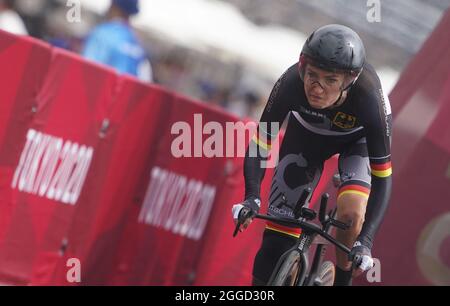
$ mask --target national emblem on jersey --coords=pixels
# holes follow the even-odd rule
[[[356,117],[354,116],[349,115],[342,112],[338,112],[333,120],[333,124],[343,129],[349,129],[355,127],[356,121]]]

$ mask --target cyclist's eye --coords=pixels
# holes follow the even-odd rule
[[[316,78],[316,74],[312,72],[307,72],[308,77],[312,78]]]
[[[326,83],[329,85],[335,85],[337,82],[337,80],[335,79],[326,79]]]

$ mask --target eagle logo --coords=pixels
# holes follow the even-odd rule
[[[333,120],[333,124],[343,129],[350,129],[354,127],[355,127],[356,121],[356,117],[354,116],[349,115],[342,112],[338,112]]]

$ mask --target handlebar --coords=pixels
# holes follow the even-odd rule
[[[310,231],[317,234],[321,236],[344,252],[348,254],[350,253],[350,249],[344,245],[339,242],[316,224],[300,220],[284,218],[275,217],[267,215],[256,214],[253,218],[258,219],[266,220],[278,223],[278,224],[290,227],[296,228],[300,228],[304,230]],[[338,227],[343,225],[348,228],[348,225],[333,219],[328,219],[333,221],[330,222],[331,225]],[[242,222],[238,220],[233,235],[234,238],[238,233],[242,224]],[[337,226],[335,223],[340,224]]]
[[[281,225],[284,225],[289,227],[298,228],[315,233],[321,236],[331,243],[333,244],[347,254],[350,253],[350,249],[344,245],[339,242],[316,224],[308,222],[302,220],[298,220],[285,218],[273,217],[273,216],[257,214],[254,218],[257,219],[261,219],[270,221],[275,222]],[[346,226],[348,226],[347,224],[334,220],[337,222]],[[332,222],[331,225],[335,225]],[[332,220],[334,219],[329,219]]]
[[[283,218],[266,215],[257,214],[253,216],[246,216],[250,211],[244,211],[243,218],[239,217],[233,235],[234,238],[238,233],[243,222],[241,221],[247,218],[253,218],[271,221],[288,227],[299,228],[317,234],[321,236],[344,252],[348,254],[350,253],[350,249],[339,242],[327,233],[325,229],[329,226],[333,226],[343,230],[346,230],[352,226],[352,221],[348,224],[341,222],[326,214],[326,209],[329,196],[328,192],[322,195],[321,200],[319,214],[319,220],[322,225],[322,229],[316,224],[305,221],[305,219],[311,220],[315,219],[316,215],[315,212],[305,207],[309,197],[312,192],[312,188],[306,188],[303,192],[298,201],[293,209],[295,219],[287,218]],[[286,201],[282,201],[278,206],[279,209],[284,206],[288,206]],[[309,215],[311,218],[304,218]]]
[[[302,220],[298,220],[292,219],[275,217],[267,215],[256,214],[253,218],[258,219],[266,220],[278,223],[278,224],[296,228],[300,228],[317,234],[325,239],[347,254],[348,254],[352,251],[343,244],[338,241],[317,225],[313,223],[307,222]],[[343,223],[333,219],[327,218],[331,225],[342,228],[342,229],[346,229],[351,225]],[[352,265],[352,269],[356,269],[362,262],[362,257],[357,255],[354,260]],[[238,233],[242,222],[238,221],[234,231],[233,236],[234,238]]]

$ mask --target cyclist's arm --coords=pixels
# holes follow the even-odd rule
[[[381,224],[388,206],[392,187],[391,143],[392,127],[392,116],[388,96],[384,96],[381,89],[376,92],[371,94],[370,101],[366,101],[366,114],[371,114],[366,118],[365,126],[367,143],[370,162],[372,182],[371,192],[368,201],[364,224],[358,240],[362,242],[367,246],[371,248],[373,244],[374,237]]]
[[[267,104],[264,110],[259,123],[256,135],[252,139],[247,149],[246,156],[244,162],[245,192],[245,199],[252,197],[260,198],[260,186],[265,173],[264,162],[267,162],[273,144],[278,136],[279,129],[281,126],[289,111],[289,100],[286,99],[287,83],[289,82],[290,76],[297,72],[293,70],[295,67],[293,66],[281,76],[273,88]]]

